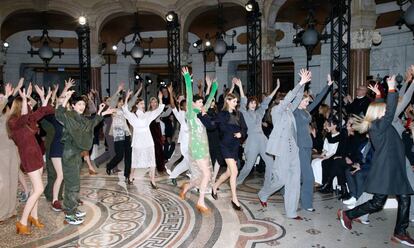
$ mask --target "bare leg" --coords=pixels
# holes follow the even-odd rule
[[[223,183],[231,176],[231,172],[229,168],[229,167],[228,165],[226,172],[222,174],[221,175],[217,181],[215,183],[212,188],[214,194],[215,193],[216,193],[218,187]]]
[[[88,169],[90,174],[95,174],[96,172],[96,171],[91,161],[90,156],[91,155],[86,155],[85,154],[84,159],[88,166]]]
[[[230,170],[230,186],[232,194],[232,199],[235,204],[239,206],[240,206],[237,196],[236,189],[237,184],[236,183],[238,172],[237,164],[235,160],[233,159],[226,159],[226,161],[227,165]]]
[[[212,177],[213,184],[216,180],[217,176],[220,169],[220,164],[216,161],[214,165],[213,174],[213,179]]]
[[[210,173],[209,163],[208,159],[200,159],[202,160],[197,160],[197,163],[202,173],[202,176],[200,184],[200,191],[199,198],[197,204],[201,206],[206,208],[204,198],[206,189],[208,184],[211,177],[211,171]]]
[[[43,187],[42,176],[43,168],[41,168],[35,171],[31,172],[28,173],[28,174],[32,184],[33,190],[33,191],[26,203],[20,220],[20,224],[27,225],[29,214],[31,214],[33,218],[38,219],[37,212],[37,204],[38,200],[43,192],[44,186]]]
[[[18,177],[19,181],[23,188],[25,192],[26,196],[28,196],[30,191],[26,181],[24,173],[23,173],[20,168],[19,170]]]
[[[56,172],[56,179],[53,186],[53,194],[52,203],[58,200],[58,196],[61,185],[63,181],[63,180],[62,159],[58,157],[53,157],[55,158],[51,158],[52,163]]]
[[[155,168],[157,167],[153,166],[155,167],[150,167],[150,173],[149,171],[150,179],[153,185],[155,185]]]

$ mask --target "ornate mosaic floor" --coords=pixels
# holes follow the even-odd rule
[[[134,185],[128,186],[124,183],[121,173],[117,176],[106,176],[101,168],[100,174],[96,176],[83,175],[81,183],[81,197],[85,204],[81,208],[87,212],[86,221],[80,226],[63,225],[63,213],[54,213],[43,197],[40,203],[40,217],[46,225],[45,230],[32,229],[33,234],[25,237],[16,235],[14,226],[16,219],[11,219],[0,226],[0,247],[201,247],[335,247],[402,247],[389,241],[395,221],[396,210],[385,210],[370,217],[371,225],[354,224],[353,232],[344,230],[336,219],[336,211],[341,205],[334,195],[325,195],[315,194],[315,213],[300,210],[299,214],[305,219],[301,221],[291,220],[284,217],[283,201],[281,195],[277,194],[272,197],[268,209],[262,210],[257,200],[256,192],[263,182],[257,175],[249,178],[239,191],[239,197],[243,207],[243,212],[237,212],[232,209],[230,201],[230,191],[228,185],[223,185],[219,192],[219,200],[215,201],[208,195],[207,204],[212,210],[211,215],[201,215],[195,208],[197,192],[189,193],[187,201],[180,200],[178,196],[179,188],[175,187],[166,177],[158,178],[159,190],[151,189],[147,178],[143,176],[144,171],[140,171]],[[409,231],[414,235],[414,231],[411,226]]]

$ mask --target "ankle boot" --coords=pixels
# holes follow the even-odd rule
[[[348,191],[346,185],[341,185],[341,189],[339,195],[338,200],[348,200],[351,196]]]
[[[328,194],[333,192],[332,185],[331,183],[327,183],[323,185],[319,190],[320,193],[324,194]]]

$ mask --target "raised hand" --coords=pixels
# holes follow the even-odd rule
[[[120,84],[118,86],[117,91],[118,93],[124,90],[125,86],[125,82],[120,82]]]
[[[279,89],[280,87],[280,81],[278,77],[277,80],[277,84],[276,89]]]
[[[189,73],[188,67],[182,67],[182,75],[186,75],[184,74]]]
[[[70,90],[65,93],[65,98],[69,99],[73,94],[75,91],[74,90]]]
[[[396,82],[395,77],[397,76],[393,75],[391,77],[387,78],[387,82],[389,90],[390,89],[395,89],[396,87],[395,88]]]
[[[40,97],[42,100],[43,100],[45,96],[45,92],[43,87],[41,88],[37,85],[35,85],[35,89],[37,93]],[[28,92],[29,92],[30,87],[29,85]]]
[[[5,97],[7,98],[13,94],[14,90],[11,84],[9,83],[8,82],[5,86]]]
[[[380,92],[378,83],[376,83],[373,87],[372,84],[368,85],[368,86],[367,88],[374,92],[376,95],[381,95],[381,92]]]
[[[71,78],[70,78],[66,81],[65,79],[65,88],[68,89],[69,89],[75,85],[75,80],[74,80]]]
[[[128,90],[125,101],[125,104],[127,104],[133,92],[130,90]]]
[[[24,100],[26,100],[27,95],[26,97],[26,91],[24,88],[23,90],[19,89],[18,92],[20,97]]]
[[[327,82],[328,86],[331,86],[332,85],[334,81],[332,79],[330,74],[328,74],[327,77]]]
[[[301,69],[299,73],[299,75],[301,78],[301,79],[299,83],[301,85],[307,84],[306,83],[311,81],[312,76],[311,71],[309,71],[305,69]]]
[[[110,108],[112,107],[109,108],[100,114],[103,116],[112,114],[116,112],[118,110],[115,108]]]
[[[240,79],[235,77],[233,77],[232,82],[232,83],[240,88],[242,87],[242,83]]]

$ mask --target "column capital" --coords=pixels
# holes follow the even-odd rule
[[[181,62],[181,66],[187,66],[187,65],[192,63],[192,55],[186,51],[181,51],[180,62]]]
[[[382,39],[380,32],[376,30],[366,30],[362,28],[361,28],[357,31],[355,31],[351,33],[351,49],[370,49],[373,44],[377,44],[381,43]]]
[[[92,68],[97,67],[101,67],[106,64],[104,57],[100,54],[93,54],[95,55],[91,55],[91,66]]]
[[[272,60],[276,57],[279,57],[280,55],[279,49],[277,47],[270,44],[265,44],[263,48],[262,46],[262,60]]]

